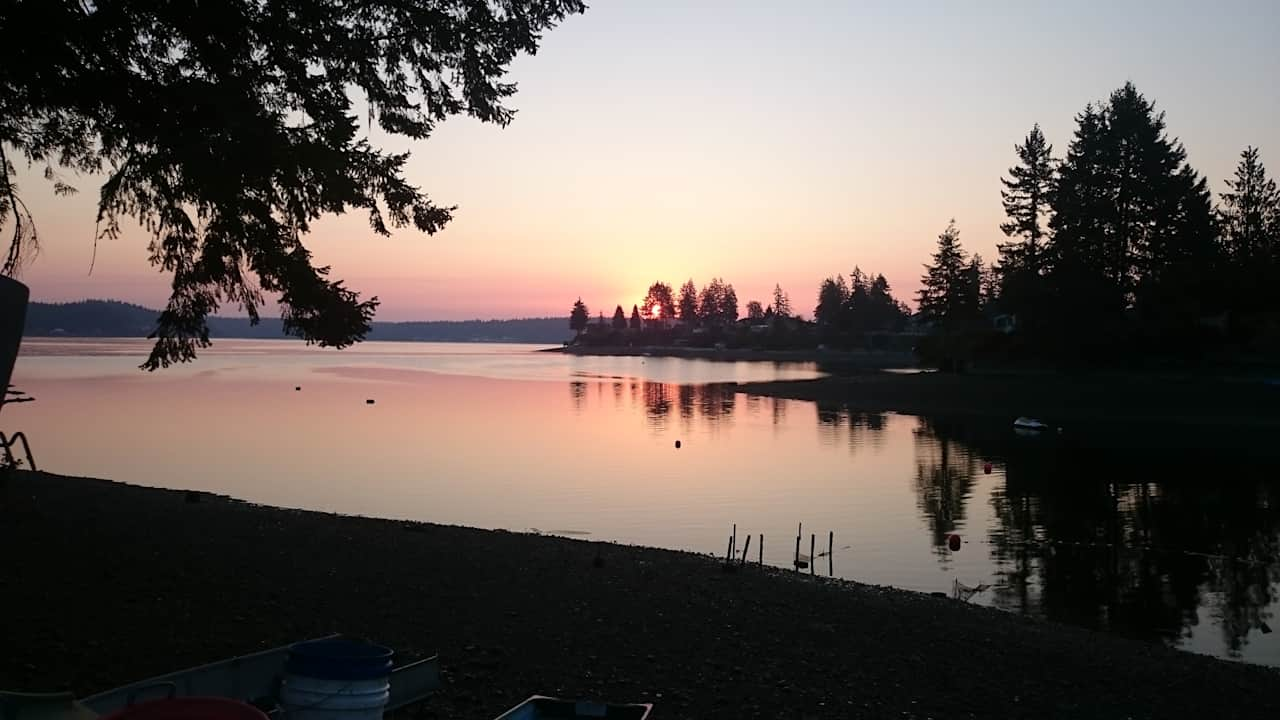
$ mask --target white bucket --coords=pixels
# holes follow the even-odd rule
[[[364,680],[330,680],[287,674],[282,681],[281,700],[288,720],[381,720],[389,697],[389,683],[386,677]]]

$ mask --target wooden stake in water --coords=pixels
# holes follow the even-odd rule
[[[735,557],[737,553],[736,548],[736,522],[732,526],[731,542],[732,556]]]
[[[794,568],[798,572],[800,568],[799,551],[800,550],[801,536],[797,534],[795,545],[795,555],[793,563]]]
[[[829,545],[828,549],[829,571],[829,576],[834,577],[833,564],[833,540],[834,532],[829,530]]]
[[[812,576],[816,573],[815,566],[816,564],[814,554],[816,538],[816,534],[811,534],[811,551],[809,555],[810,560],[809,564]]]
[[[740,565],[745,565],[746,560],[751,540],[751,535],[748,534],[746,537],[746,541],[744,544],[744,548],[741,556]]]
[[[763,540],[764,542],[763,534],[760,534],[759,547],[759,564],[762,569],[763,566]]]
[[[732,556],[732,544],[733,540],[732,535],[728,541],[726,553],[725,563],[728,564]]]

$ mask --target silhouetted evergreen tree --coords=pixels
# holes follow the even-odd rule
[[[689,325],[695,325],[698,321],[698,294],[696,286],[691,278],[681,286],[678,305],[679,319]]]
[[[636,330],[642,329],[642,320],[639,311],[638,306],[633,305],[633,308],[630,319],[630,328]]]
[[[660,282],[655,282],[649,288],[643,303],[645,307],[645,313],[651,317],[676,318],[676,309],[672,289],[670,285]]]
[[[1059,178],[1052,197],[1051,237],[1046,252],[1049,265],[1050,324],[1055,330],[1045,339],[1057,345],[1081,341],[1086,337],[1111,335],[1127,304],[1121,280],[1125,266],[1116,256],[1107,224],[1114,213],[1114,207],[1105,194],[1111,185],[1106,122],[1103,109],[1090,104],[1076,118],[1077,126],[1065,158],[1059,166]]]
[[[901,331],[905,326],[910,314],[904,305],[893,297],[890,286],[884,275],[878,273],[871,282],[869,287],[866,312],[867,316],[866,325],[868,329],[879,331]]]
[[[1280,193],[1274,180],[1268,178],[1256,148],[1249,147],[1243,151],[1233,179],[1224,181],[1230,192],[1222,193],[1218,215],[1222,242],[1230,268],[1228,277],[1232,287],[1233,309],[1242,315],[1280,309],[1280,298],[1273,284],[1280,279]]]
[[[736,295],[732,294],[732,286],[725,284],[721,278],[713,278],[701,291],[699,302],[698,315],[701,322],[711,324],[720,324],[736,321],[737,311],[737,304]]]
[[[918,294],[919,314],[939,332],[954,332],[967,330],[973,326],[978,317],[980,308],[978,283],[980,278],[980,272],[977,266],[969,260],[959,242],[959,232],[953,219],[938,237],[938,246],[922,280],[922,287]]]
[[[570,328],[579,334],[586,328],[589,321],[589,313],[585,305],[580,298],[574,304],[571,311],[569,322]]]
[[[326,346],[345,347],[367,335],[378,299],[363,299],[315,263],[302,238],[325,215],[354,211],[366,214],[373,233],[410,225],[431,235],[450,221],[453,207],[437,205],[403,176],[409,153],[382,151],[370,143],[370,134],[424,140],[446,117],[463,114],[505,126],[514,115],[503,103],[517,88],[505,76],[516,55],[535,52],[543,32],[586,7],[580,0],[514,0],[464,3],[223,0],[215,3],[71,1],[5,3],[0,60],[0,184],[14,210],[11,179],[20,159],[45,170],[58,192],[69,191],[53,167],[108,175],[97,197],[101,236],[118,236],[121,217],[134,217],[152,236],[152,263],[173,274],[169,304],[160,314],[147,369],[192,359],[209,342],[206,320],[224,301],[240,306],[255,320],[267,293],[279,301],[284,332]],[[25,209],[0,272],[14,274],[34,247],[31,218]]]
[[[839,325],[842,329],[858,333],[867,329],[867,321],[866,312],[868,308],[869,292],[869,277],[856,265],[850,275],[849,284],[849,292],[842,309],[842,314]]]
[[[748,302],[746,306],[747,318],[754,321],[763,320],[765,316],[765,312],[760,302],[755,300],[753,300]]]
[[[725,284],[720,294],[719,311],[719,317],[722,323],[731,324],[737,321],[739,314],[738,302],[736,294],[732,284]]]
[[[783,318],[790,317],[792,312],[789,300],[789,296],[783,291],[779,284],[775,284],[773,295],[773,302],[771,306],[775,316]]]
[[[973,296],[973,301],[983,313],[989,313],[993,311],[998,294],[993,267],[986,264],[981,255],[975,253],[970,262],[969,274],[970,290]]]
[[[1050,227],[1055,231],[1050,243],[1055,312],[1060,331],[1083,334],[1110,345],[1117,331],[1122,333],[1127,309],[1135,309],[1147,330],[1160,335],[1191,326],[1210,308],[1215,295],[1209,283],[1220,266],[1210,199],[1205,181],[1186,163],[1183,145],[1166,137],[1164,117],[1130,83],[1113,93],[1104,108],[1089,107],[1077,117],[1078,127],[1059,174]]]
[[[817,302],[814,312],[815,323],[827,329],[835,328],[839,326],[841,316],[849,296],[849,289],[843,275],[837,275],[836,278],[826,278],[820,286]]]
[[[621,305],[617,305],[612,320],[612,328],[620,330],[625,330],[628,326],[627,318]]]
[[[1000,244],[998,263],[994,266],[999,278],[998,295],[1004,311],[1026,316],[1034,313],[1042,305],[1045,233],[1041,221],[1048,215],[1056,177],[1051,145],[1046,140],[1037,123],[1021,144],[1014,147],[1020,163],[1009,169],[1009,178],[1002,178],[1001,198],[1008,221],[999,226],[1003,233],[1015,241]]]

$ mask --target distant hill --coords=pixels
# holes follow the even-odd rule
[[[105,337],[146,337],[154,328],[159,311],[128,303],[106,300],[90,300],[70,303],[30,303],[24,336]],[[539,318],[500,320],[375,322],[367,339],[390,341],[504,342],[520,343],[559,344],[573,337],[566,318]],[[256,327],[244,318],[211,317],[209,321],[211,337],[265,339],[284,339],[279,318],[264,318]]]

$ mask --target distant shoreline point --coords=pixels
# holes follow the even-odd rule
[[[717,348],[674,346],[594,346],[567,345],[562,347],[550,348],[543,351],[583,356],[663,357],[734,362],[750,361],[769,362],[826,362],[845,367],[870,370],[883,369],[914,368],[920,366],[912,353],[885,351],[854,351],[815,349],[810,348],[781,350],[746,348]]]

